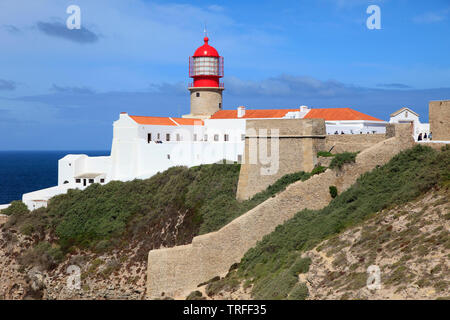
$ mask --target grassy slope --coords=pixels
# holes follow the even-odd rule
[[[224,282],[231,281],[236,284],[235,278],[246,279],[245,285],[253,284],[252,294],[255,299],[266,299],[305,298],[304,285],[298,283],[299,267],[309,263],[307,259],[302,257],[302,253],[312,248],[323,240],[339,233],[345,229],[361,222],[380,210],[413,200],[430,189],[439,185],[448,188],[450,181],[450,149],[438,153],[427,147],[417,146],[396,156],[387,164],[361,176],[353,186],[334,199],[326,208],[317,211],[303,210],[263,239],[257,246],[249,250],[242,260],[237,271],[229,276]]]
[[[189,243],[195,235],[215,231],[232,220],[283,189],[289,184],[297,180],[310,178],[310,174],[302,172],[285,176],[271,186],[248,201],[238,202],[235,198],[240,165],[211,164],[191,168],[181,167],[173,167],[148,179],[125,182],[114,181],[105,185],[93,184],[83,191],[71,190],[66,194],[52,198],[47,208],[41,208],[30,213],[21,202],[14,202],[11,207],[2,212],[11,215],[5,229],[15,229],[25,234],[39,237],[34,252],[30,252],[28,261],[47,253],[49,262],[46,266],[53,266],[64,257],[64,253],[71,252],[77,247],[101,252],[126,246],[139,247],[138,260],[145,260],[148,251],[163,245],[167,247]],[[41,242],[49,234],[53,248],[46,242]]]

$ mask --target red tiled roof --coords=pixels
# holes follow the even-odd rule
[[[203,121],[200,119],[187,119],[183,118],[163,117],[158,117],[140,116],[136,116],[130,115],[130,116],[133,120],[139,124],[146,125],[160,125],[165,126],[188,125],[203,125]]]
[[[180,125],[202,125],[204,124],[203,120],[199,119],[187,118],[172,118],[174,117],[170,118]]]
[[[299,111],[299,109],[261,109],[257,110],[245,110],[245,115],[241,119],[256,118],[281,118],[285,116],[287,112]],[[211,119],[233,119],[237,118],[237,110],[221,110],[214,113],[211,117]]]
[[[326,108],[322,109],[312,109],[305,115],[304,119],[321,118],[327,121],[342,120],[358,120],[381,121],[381,120],[349,108]],[[241,119],[258,118],[282,118],[289,112],[299,111],[299,109],[260,109],[258,110],[245,110],[245,114]],[[237,119],[237,110],[219,110],[211,116],[211,119]]]
[[[350,108],[325,108],[323,109],[312,109],[306,114],[305,119],[318,118],[323,119],[327,121],[342,120],[358,120],[379,121],[383,121],[376,118],[362,113],[357,111]]]

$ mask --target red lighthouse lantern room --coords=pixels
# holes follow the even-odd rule
[[[194,78],[193,83],[190,84],[190,87],[200,87],[223,88],[223,83],[219,83],[219,79],[223,77],[224,73],[223,64],[223,57],[221,57],[216,49],[208,44],[209,39],[205,36],[204,40],[204,44],[195,51],[194,55],[189,58],[189,77]]]

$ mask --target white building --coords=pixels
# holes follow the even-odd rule
[[[422,140],[428,140],[430,132],[430,127],[429,123],[421,123],[419,118],[419,114],[408,108],[404,107],[390,115],[390,119],[389,123],[411,123],[413,126],[413,135],[416,142],[421,134]],[[426,134],[427,138],[425,139],[424,138]]]
[[[224,160],[241,162],[243,158],[246,123],[248,119],[321,118],[325,120],[327,134],[362,134],[385,133],[386,122],[349,108],[317,109],[304,106],[294,109],[277,109],[247,110],[243,105],[234,110],[222,110],[222,100],[223,84],[218,81],[223,75],[223,59],[214,48],[208,44],[209,38],[204,38],[205,42],[190,59],[190,75],[194,80],[189,89],[191,96],[191,112],[182,118],[134,116],[123,112],[113,126],[113,139],[110,157],[89,157],[85,155],[68,155],[58,161],[58,186],[24,194],[22,200],[31,210],[47,205],[48,200],[55,195],[66,193],[71,188],[83,189],[94,183],[104,184],[114,180],[126,181],[134,179],[145,179],[176,165],[191,166],[214,163]]]

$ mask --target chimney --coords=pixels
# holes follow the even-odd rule
[[[308,111],[308,106],[303,105],[301,106],[300,107],[300,112],[304,112]]]
[[[126,112],[121,112],[120,114],[120,118],[128,117],[128,113]]]
[[[245,106],[239,106],[237,109],[237,116],[238,118],[242,118],[245,114]]]

